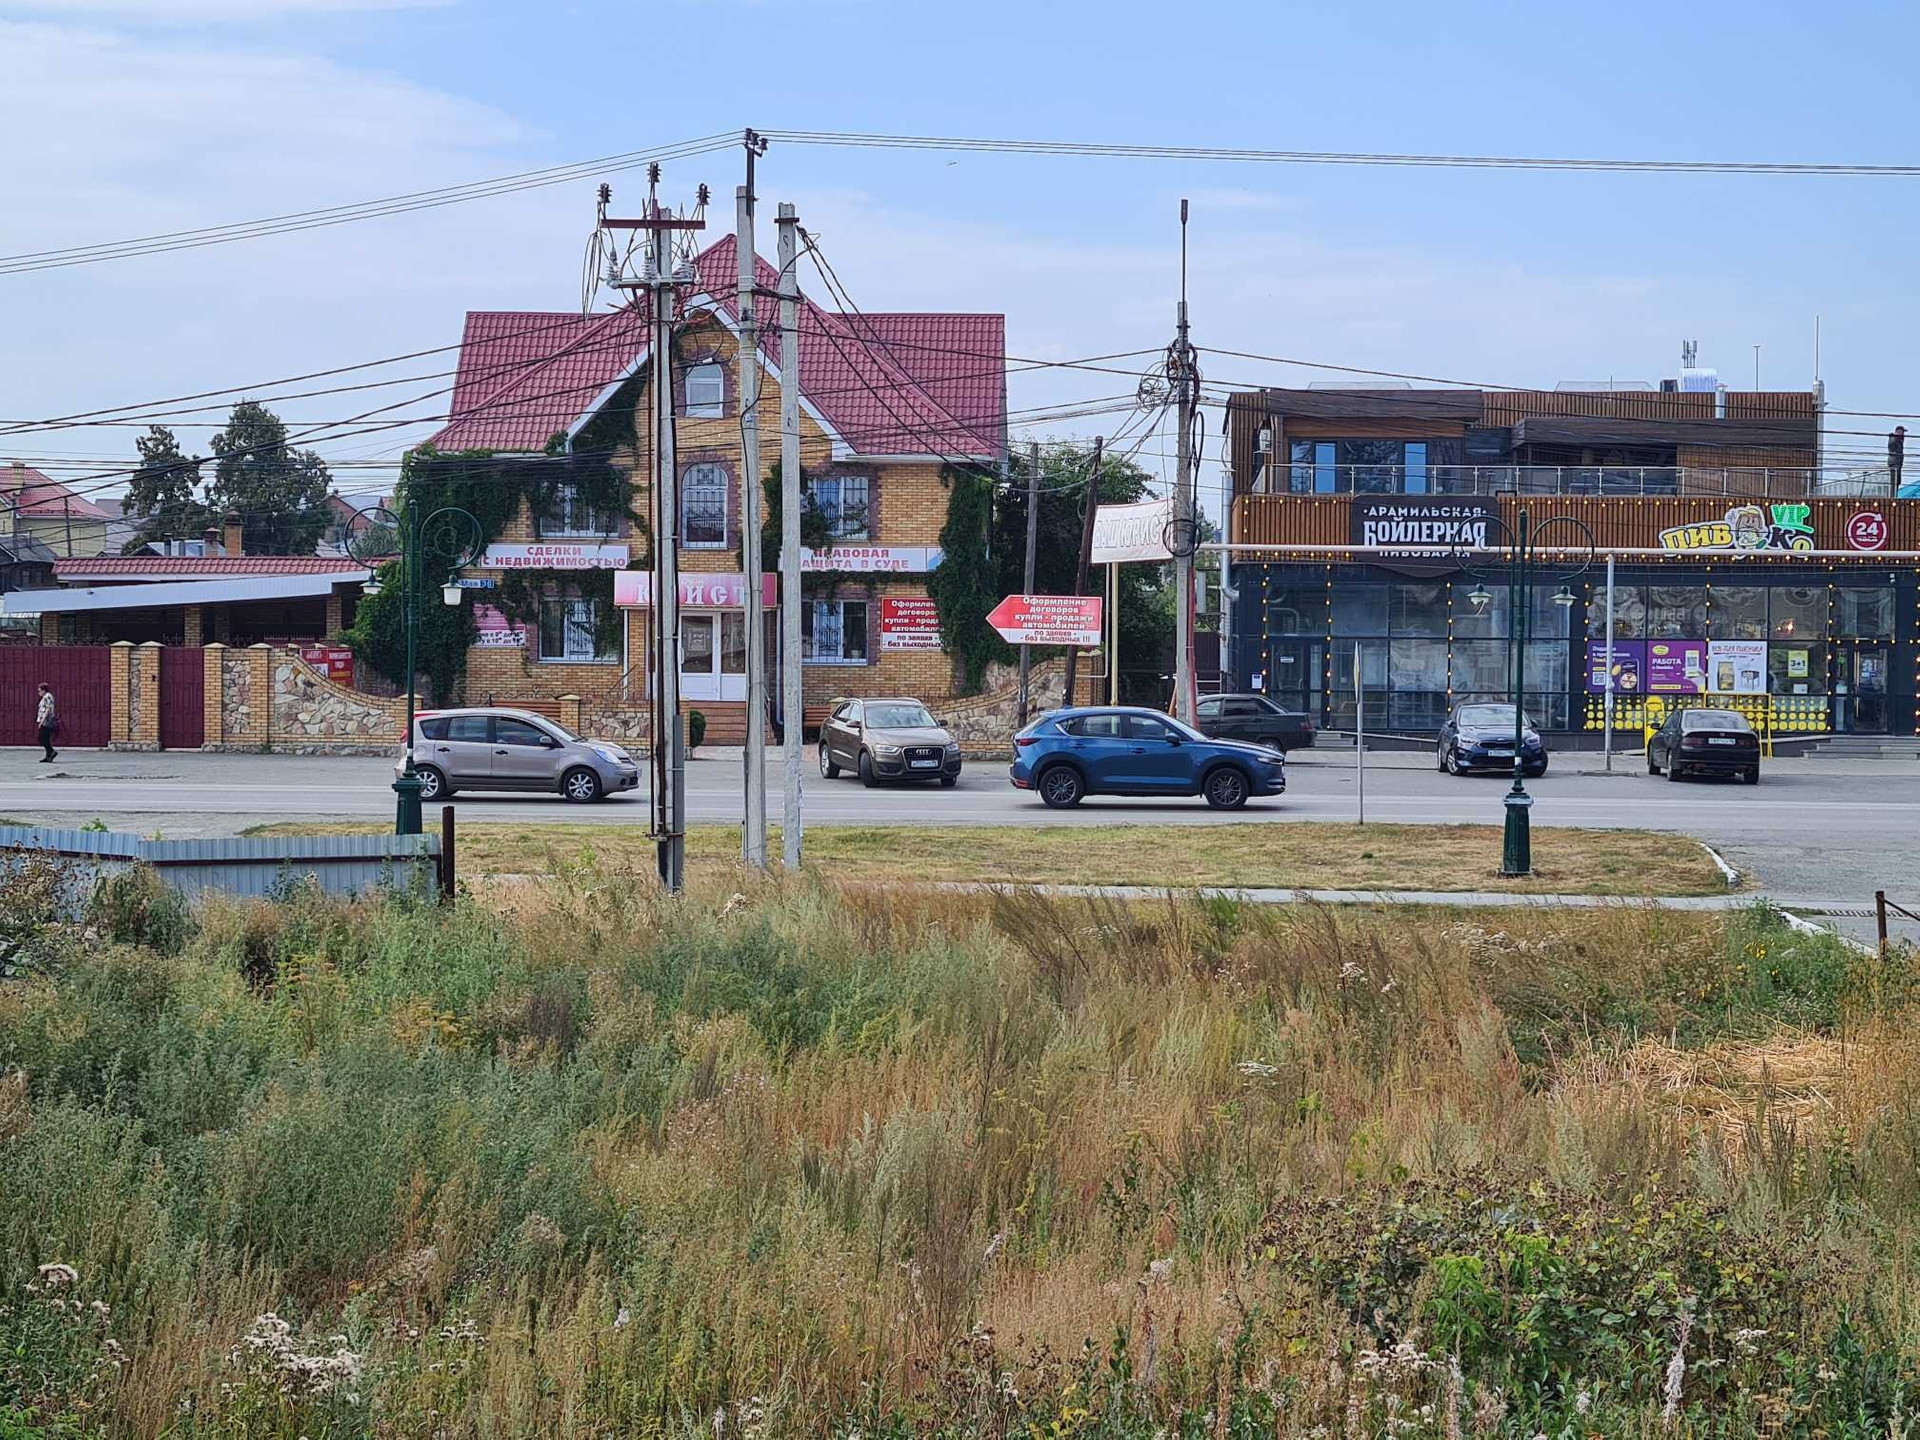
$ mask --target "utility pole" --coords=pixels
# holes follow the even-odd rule
[[[793,205],[783,202],[778,209],[779,306],[781,333],[781,425],[782,529],[780,562],[783,710],[783,861],[787,870],[798,871],[802,856],[801,782],[803,766],[804,696],[800,581],[802,488],[799,410],[800,391],[797,260],[797,213]]]
[[[1036,582],[1037,536],[1037,511],[1039,494],[1040,444],[1036,441],[1030,444],[1025,548],[1023,578],[1023,594],[1033,594]],[[1020,648],[1018,688],[1017,728],[1024,728],[1029,716],[1030,645],[1023,643]]]
[[[1090,476],[1088,480],[1082,534],[1073,593],[1077,596],[1086,593],[1102,469],[1104,436],[1096,436]],[[1064,705],[1076,705],[1076,685],[1079,650],[1070,647],[1067,654]]]
[[[700,186],[697,212],[687,219],[664,211],[656,199],[661,167],[656,163],[648,168],[649,187],[645,214],[637,219],[599,218],[602,228],[646,231],[648,238],[644,273],[639,277],[615,276],[615,288],[646,291],[650,334],[653,464],[651,479],[654,565],[651,575],[655,622],[650,658],[652,669],[652,836],[656,843],[658,875],[670,894],[683,889],[686,822],[684,748],[679,686],[680,641],[678,553],[679,535],[672,353],[676,277],[671,233],[705,229],[706,186]],[[602,207],[609,193],[602,187]]]
[[[1181,297],[1178,303],[1173,377],[1177,388],[1178,416],[1176,500],[1174,525],[1176,631],[1175,716],[1189,726],[1194,721],[1194,553],[1198,532],[1194,509],[1194,460],[1192,442],[1195,402],[1193,357],[1189,339],[1188,304],[1186,294],[1188,201],[1182,198],[1180,209],[1181,237]]]
[[[767,841],[765,728],[767,708],[767,650],[761,586],[763,571],[760,512],[762,472],[758,409],[760,395],[756,287],[754,161],[767,142],[750,129],[745,132],[747,183],[736,190],[736,238],[740,324],[737,352],[742,455],[742,553],[745,578],[746,671],[747,678],[742,861],[748,867],[765,869],[767,862]]]

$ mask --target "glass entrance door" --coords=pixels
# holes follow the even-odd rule
[[[1836,646],[1833,703],[1836,733],[1859,734],[1886,734],[1888,729],[1887,681],[1891,659],[1889,646],[1855,643]]]
[[[746,699],[745,622],[743,611],[685,612],[681,618],[681,691],[686,700],[733,701]]]

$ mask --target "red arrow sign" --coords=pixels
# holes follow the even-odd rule
[[[1014,644],[1037,644],[1088,648],[1098,646],[1102,639],[1102,601],[1099,597],[1011,595],[1002,600],[987,617],[988,622],[1007,641]]]

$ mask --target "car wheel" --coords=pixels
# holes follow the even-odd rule
[[[1443,767],[1448,774],[1458,777],[1463,773],[1458,756],[1457,747],[1449,746],[1444,758]]]
[[[450,796],[453,792],[447,783],[445,775],[436,766],[418,766],[415,772],[420,786],[419,797],[422,802],[433,802]]]
[[[1539,778],[1547,772],[1548,762],[1543,758],[1536,766],[1527,768],[1524,773],[1531,778]]]
[[[1070,808],[1079,804],[1085,793],[1085,785],[1078,771],[1066,764],[1056,764],[1040,776],[1037,786],[1044,803],[1051,808]]]
[[[1649,746],[1647,757],[1647,771],[1650,776],[1658,776],[1661,772],[1659,767],[1654,760],[1652,748]]]
[[[1670,782],[1678,782],[1681,777],[1679,766],[1676,762],[1670,760],[1664,773]]]
[[[1757,766],[1756,766],[1744,772],[1742,776],[1744,783],[1751,785],[1758,785],[1760,778],[1760,773]]]
[[[1446,746],[1436,746],[1436,769],[1444,774],[1447,769],[1447,755]]]
[[[957,784],[958,776],[941,776],[940,783],[943,788],[954,788]]]
[[[588,767],[576,767],[566,772],[562,781],[562,793],[569,802],[583,804],[598,801],[602,796],[603,788],[598,774]]]
[[[868,788],[875,788],[878,783],[873,767],[870,755],[864,749],[860,754],[858,760],[858,774],[862,785]]]
[[[837,779],[840,774],[840,768],[831,758],[829,747],[824,739],[818,744],[818,756],[819,768],[822,778],[830,780]]]
[[[1223,766],[1209,773],[1204,783],[1203,792],[1208,804],[1213,808],[1226,809],[1239,808],[1246,803],[1250,789],[1246,776],[1239,770],[1231,766]]]

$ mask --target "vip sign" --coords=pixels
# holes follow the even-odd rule
[[[1668,527],[1658,532],[1662,549],[1676,553],[1723,551],[1760,552],[1806,552],[1815,548],[1810,505],[1802,502],[1767,505],[1752,504],[1730,508],[1723,518]]]

